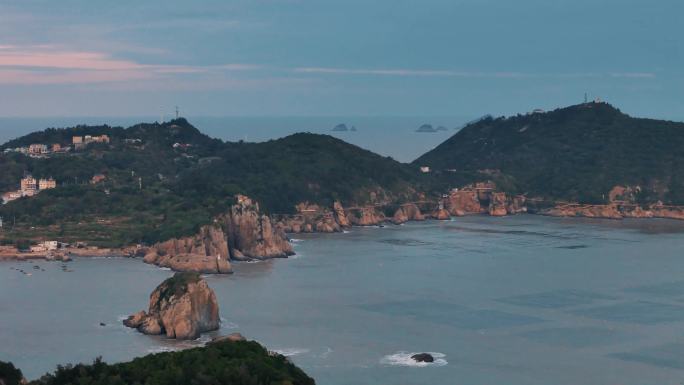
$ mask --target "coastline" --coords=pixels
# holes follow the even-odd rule
[[[619,221],[625,219],[663,219],[680,221],[684,219],[684,207],[674,206],[661,206],[644,209],[630,205],[625,206],[613,204],[599,205],[589,205],[564,203],[545,209],[531,209],[526,206],[513,212],[503,212],[494,208],[471,210],[463,210],[463,207],[457,208],[443,209],[448,215],[438,210],[425,214],[414,204],[400,205],[395,216],[387,217],[374,206],[361,207],[349,210],[342,209],[337,202],[334,213],[324,209],[311,210],[312,205],[306,205],[308,211],[300,210],[299,214],[272,216],[270,218],[277,233],[281,232],[289,242],[292,235],[341,232],[356,227],[375,227],[389,225],[397,226],[407,222],[436,221],[452,220],[456,218],[468,216],[489,216],[498,217],[522,215],[534,215],[563,218],[606,219]],[[130,245],[118,248],[102,248],[94,246],[80,247],[64,247],[56,250],[35,252],[31,251],[20,251],[12,246],[0,246],[0,261],[23,261],[38,260],[71,261],[73,257],[86,258],[105,258],[109,257],[144,258],[155,246]],[[295,253],[285,253],[261,258],[231,258],[230,262],[252,259],[286,258]],[[165,242],[178,243],[180,239],[173,239]],[[157,264],[146,259],[146,263]],[[632,208],[625,211],[624,207]]]
[[[0,261],[17,261],[40,260],[48,260],[61,261],[65,262],[70,261],[75,257],[91,257],[95,258],[110,257],[135,257],[130,253],[131,247],[115,248],[83,247],[66,247],[55,250],[35,252],[29,251],[28,252],[20,251],[14,247],[6,246],[0,246]]]

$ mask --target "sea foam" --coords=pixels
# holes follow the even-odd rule
[[[274,349],[273,351],[284,356],[289,357],[307,353],[309,352],[309,349],[303,348],[283,348],[281,349]]]

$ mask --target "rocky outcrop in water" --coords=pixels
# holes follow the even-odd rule
[[[604,218],[611,219],[634,218],[660,218],[684,220],[684,207],[678,206],[668,206],[658,202],[648,205],[643,205],[637,202],[637,196],[641,192],[641,188],[637,186],[614,186],[608,194],[608,204],[596,204],[560,203],[555,205],[549,209],[541,211],[541,213],[552,216],[571,217]]]
[[[351,226],[351,224],[345,212],[343,207],[339,201],[335,201],[333,206],[334,216],[334,217],[337,222],[341,227],[346,228]]]
[[[451,216],[448,210],[447,210],[440,205],[438,209],[434,211],[430,214],[431,218],[438,220],[448,220],[452,217]]]
[[[225,233],[219,225],[213,224],[201,228],[197,235],[178,239],[173,239],[157,244],[150,248],[144,258],[145,262],[169,268],[175,271],[187,271],[203,273],[230,273],[232,269],[229,261],[230,255],[228,241]]]
[[[357,209],[348,211],[347,217],[352,225],[357,226],[376,226],[381,224],[385,222],[386,218],[384,214],[380,212],[373,206],[366,207],[361,207]]]
[[[400,224],[404,223],[408,221],[421,221],[426,220],[424,216],[416,205],[411,203],[402,205],[398,208],[392,218],[392,222],[395,224]]]
[[[169,240],[150,247],[144,258],[145,262],[164,267],[168,267],[176,271],[188,271],[206,273],[231,273],[230,260],[244,260],[277,258],[286,257],[294,253],[291,245],[282,231],[274,227],[269,217],[260,213],[258,204],[247,197],[242,195],[236,197],[237,203],[232,206],[229,212],[216,218],[213,224],[202,227],[197,235]]]
[[[623,218],[616,205],[591,205],[569,204],[560,204],[551,209],[547,210],[541,213],[551,216],[566,217],[606,218],[607,219],[619,219]]]
[[[417,362],[430,363],[434,362],[434,358],[431,354],[427,353],[419,353],[411,356],[412,359]]]
[[[462,216],[470,214],[478,214],[484,212],[484,210],[481,204],[477,192],[473,190],[453,190],[448,196],[445,201],[445,207],[452,216]]]
[[[283,258],[293,254],[292,246],[287,239],[284,233],[273,226],[269,217],[260,213],[258,204],[246,196],[238,195],[236,204],[232,206],[230,214],[218,219],[225,230],[227,237],[231,258],[236,260],[255,259]]]
[[[150,295],[149,307],[147,312],[143,311],[133,314],[123,321],[125,326],[138,329],[141,333],[153,335],[165,334],[168,338],[185,339],[197,339],[201,333],[219,329],[219,310],[215,294],[203,279],[196,273],[176,273],[173,277],[162,282]]]
[[[488,211],[490,216],[503,216],[508,215],[506,194],[502,192],[495,192],[490,195],[490,201]]]
[[[332,210],[317,205],[304,202],[296,205],[297,214],[281,216],[276,220],[276,227],[286,233],[310,233],[314,232],[323,233],[341,232],[343,228],[349,227],[349,223],[346,217],[344,210],[339,202],[335,202]]]

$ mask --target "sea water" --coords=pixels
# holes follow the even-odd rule
[[[76,259],[64,270],[60,262],[0,262],[0,360],[12,361],[33,379],[63,363],[88,362],[100,355],[108,362],[124,361],[145,354],[199,346],[214,335],[239,332],[290,358],[323,385],[362,384],[512,384],[529,385],[568,384],[680,384],[684,378],[684,222],[661,220],[581,220],[524,215],[500,218],[476,216],[441,222],[431,221],[379,228],[355,228],[346,233],[298,235],[293,258],[256,263],[235,263],[235,274],[205,277],[218,296],[222,322],[221,331],[204,335],[199,341],[180,342],[141,334],[120,324],[124,317],[146,307],[151,290],[173,273],[133,259]],[[419,364],[410,359],[411,354],[430,351],[437,359],[431,364]],[[29,277],[16,269],[33,273]]]

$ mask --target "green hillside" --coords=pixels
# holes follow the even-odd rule
[[[16,152],[0,153],[0,192],[16,190],[21,177],[27,172],[38,178],[55,177],[59,188],[44,191],[34,197],[16,200],[0,207],[0,214],[13,228],[0,233],[5,242],[21,236],[48,237],[66,240],[88,240],[91,244],[116,246],[140,242],[150,243],[196,232],[198,228],[229,207],[235,194],[247,194],[261,203],[264,210],[271,213],[292,213],[297,203],[304,201],[328,205],[339,199],[346,205],[367,203],[373,191],[377,199],[397,201],[410,198],[416,187],[429,180],[413,167],[373,153],[330,136],[303,133],[261,143],[227,143],[207,137],[185,120],[179,119],[165,124],[140,124],[129,128],[93,127],[82,126],[65,129],[50,129],[17,139],[2,145],[2,149],[26,146],[35,143],[69,145],[74,135],[107,134],[111,139],[110,143],[95,143],[80,151],[51,155],[47,158],[36,158]],[[91,176],[104,173],[106,181],[90,185]]]
[[[588,103],[560,109],[546,113],[538,113],[502,118],[488,118],[467,126],[443,143],[414,161],[414,165],[428,165],[437,170],[455,169],[461,171],[485,170],[492,175],[505,176],[509,182],[508,189],[533,196],[593,203],[604,202],[610,189],[616,185],[640,186],[642,190],[640,198],[643,203],[661,201],[684,205],[684,123],[634,118],[605,103]]]
[[[91,365],[84,364],[60,366],[55,371],[27,384],[34,385],[99,384],[106,385],[147,384],[151,385],[192,384],[201,385],[208,384],[255,385],[314,385],[315,381],[281,355],[271,354],[262,346],[253,341],[247,342],[240,341],[210,344],[205,347],[184,350],[177,352],[167,352],[152,354],[123,363],[108,364],[98,359]],[[21,383],[21,372],[11,364],[0,362],[0,383],[12,385]]]

